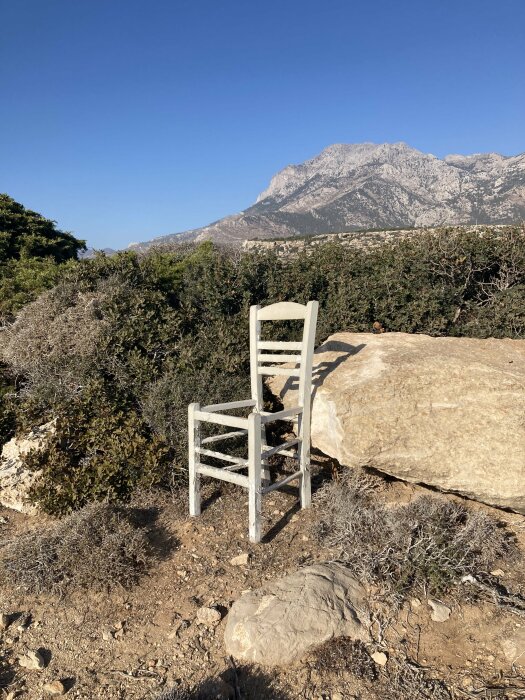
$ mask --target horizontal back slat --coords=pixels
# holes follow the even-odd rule
[[[276,341],[259,341],[257,344],[257,350],[292,350],[301,351],[304,345],[300,342]]]
[[[282,362],[299,363],[301,360],[301,355],[281,354],[258,354],[257,358],[259,362]]]
[[[257,320],[303,320],[306,318],[307,308],[306,306],[293,302],[278,302],[258,310],[257,315]]]

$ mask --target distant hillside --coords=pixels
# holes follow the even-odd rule
[[[467,225],[463,226],[425,228],[365,230],[361,231],[322,234],[313,236],[305,236],[301,238],[285,239],[255,239],[247,240],[242,243],[242,250],[248,252],[271,252],[283,258],[288,258],[304,251],[311,253],[319,246],[329,243],[339,243],[344,246],[360,250],[370,250],[382,245],[415,237],[420,237],[427,232],[445,232],[449,235],[457,236],[471,232],[476,232],[481,236],[486,235],[488,230],[490,236],[499,231],[512,230],[504,225]]]
[[[187,241],[212,240],[221,243],[239,244],[250,239],[287,238],[341,231],[468,224],[501,224],[516,223],[525,220],[525,154],[509,157],[497,154],[451,155],[441,159],[403,144],[364,144],[338,144],[328,147],[317,156],[302,164],[288,166],[274,176],[268,187],[257,199],[256,203],[241,213],[226,217],[202,228],[169,235],[129,247],[141,249],[151,245]]]

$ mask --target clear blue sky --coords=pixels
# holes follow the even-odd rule
[[[490,151],[511,155],[525,151],[525,0],[213,0],[0,0],[2,35],[0,42],[0,189],[96,246],[125,247],[129,242],[199,226],[249,206],[278,169],[311,157],[331,143],[403,141],[436,155]]]

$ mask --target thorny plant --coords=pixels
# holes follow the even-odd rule
[[[318,519],[314,527],[317,536],[321,543],[335,550],[337,559],[345,564],[360,578],[377,585],[383,595],[401,600],[412,590],[423,590],[427,593],[438,594],[451,590],[466,576],[486,572],[501,557],[516,557],[516,546],[509,533],[497,521],[481,512],[472,510],[460,504],[437,497],[423,496],[408,504],[388,506],[372,496],[378,481],[372,476],[349,470],[336,482],[332,482],[323,488],[317,499]]]

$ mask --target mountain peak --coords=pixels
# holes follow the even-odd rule
[[[286,166],[276,174],[254,204],[239,214],[230,216],[200,229],[156,239],[156,243],[173,240],[212,240],[225,243],[241,243],[245,239],[290,237],[376,228],[395,228],[466,224],[515,223],[525,218],[525,154],[509,157],[494,153],[463,155],[452,154],[442,159],[420,151],[403,142],[377,144],[366,142],[354,144],[334,143],[304,163]]]

